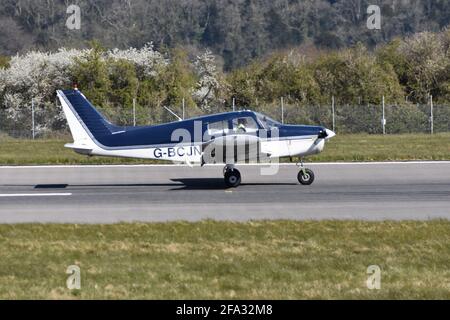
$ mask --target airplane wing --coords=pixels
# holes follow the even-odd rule
[[[233,135],[228,135],[214,138],[208,141],[203,144],[203,163],[218,163],[231,164],[241,162],[257,161],[261,158],[260,149],[261,151],[260,144],[261,145],[259,137],[253,135],[235,134]]]

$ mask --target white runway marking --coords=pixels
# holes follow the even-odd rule
[[[0,198],[3,197],[43,197],[66,196],[70,196],[73,194],[71,193],[31,193],[29,194],[0,194]]]

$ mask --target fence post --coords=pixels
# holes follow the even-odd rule
[[[182,118],[184,121],[185,117],[185,98],[183,98],[182,101]]]
[[[235,99],[233,96],[232,104],[233,112],[235,111]]]
[[[434,132],[434,112],[433,97],[434,96],[430,95],[430,127],[431,133],[433,136]]]
[[[2,122],[1,124],[3,114],[2,111],[1,107],[0,110],[0,133],[1,131],[1,126]],[[4,105],[5,106],[4,110],[7,110],[7,105],[5,100]]]
[[[133,126],[136,126],[136,98],[133,98]]]
[[[285,98],[281,97],[281,112],[282,124],[284,124],[284,99]]]
[[[32,138],[34,141],[35,137],[35,111],[34,104],[34,100],[32,97]]]
[[[382,102],[382,119],[383,135],[387,134],[386,133],[386,126],[385,109],[385,98],[383,95]]]
[[[333,132],[335,132],[335,98],[333,94],[332,99],[332,122]]]

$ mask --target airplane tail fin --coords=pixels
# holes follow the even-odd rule
[[[95,147],[95,141],[102,137],[111,135],[113,133],[122,129],[108,122],[103,115],[97,111],[81,92],[77,90],[58,90],[57,94],[60,101],[71,131],[74,141],[74,143],[65,146],[71,148],[80,153],[87,154]]]

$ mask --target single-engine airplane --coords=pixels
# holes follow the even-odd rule
[[[250,111],[239,111],[211,115],[159,125],[130,127],[117,126],[109,122],[88,100],[79,90],[58,90],[57,94],[68,122],[74,142],[64,146],[81,154],[91,156],[103,156],[166,160],[183,163],[204,165],[209,164],[225,164],[224,173],[225,184],[229,187],[238,187],[241,182],[241,174],[234,165],[244,162],[259,162],[286,157],[298,157],[302,159],[301,168],[297,176],[299,182],[303,185],[311,185],[315,179],[313,171],[302,166],[304,157],[322,152],[326,141],[336,135],[330,130],[319,126],[285,125],[259,113]]]

